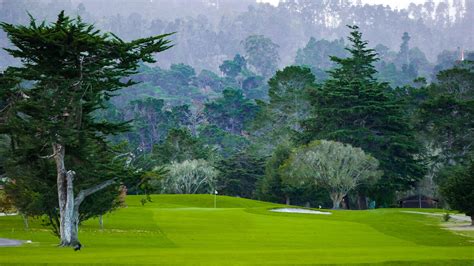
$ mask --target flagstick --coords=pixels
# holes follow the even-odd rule
[[[214,195],[214,208],[216,208],[216,204],[217,196],[218,192],[215,190]]]

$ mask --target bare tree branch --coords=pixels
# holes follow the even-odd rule
[[[75,205],[78,206],[79,206],[86,197],[107,187],[115,183],[117,180],[118,179],[114,178],[105,181],[97,185],[87,189],[83,190],[81,190],[78,194],[75,199]]]

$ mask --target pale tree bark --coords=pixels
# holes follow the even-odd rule
[[[21,215],[24,223],[25,230],[29,230],[29,225],[28,216],[22,213]]]
[[[67,171],[64,163],[65,155],[65,146],[61,144],[55,143],[53,145],[53,156],[56,164],[57,172],[57,179],[58,195],[60,218],[60,246],[66,247],[66,246],[80,249],[81,245],[78,238],[79,214],[79,209],[80,205],[86,197],[111,185],[117,181],[114,178],[103,182],[93,187],[80,191],[76,197],[74,197],[74,180],[75,172],[71,170]]]
[[[72,232],[71,237],[71,241],[69,246],[78,247],[76,246],[81,246],[78,239],[79,217],[79,208],[81,204],[86,197],[103,189],[115,183],[117,179],[109,179],[99,184],[87,189],[81,190],[75,198],[73,202],[74,202],[74,206],[72,215],[71,232]]]
[[[336,192],[331,192],[330,195],[330,197],[333,203],[333,209],[339,209],[343,198],[345,195],[344,193]]]
[[[61,144],[57,143],[53,143],[53,157],[55,161],[57,170],[57,181],[58,197],[60,220],[60,246],[68,245],[68,241],[69,243],[71,238],[66,235],[66,217],[68,212],[67,209],[68,205],[67,204],[67,181],[66,174],[67,172],[64,163],[65,151],[65,147]]]

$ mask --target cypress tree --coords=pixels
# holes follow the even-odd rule
[[[105,104],[118,90],[136,84],[128,76],[135,73],[139,62],[154,62],[153,54],[170,48],[169,42],[166,38],[169,34],[145,38],[126,42],[111,33],[102,33],[93,26],[82,22],[80,18],[72,19],[61,12],[55,23],[49,24],[44,22],[39,24],[32,18],[28,26],[0,23],[0,27],[5,31],[14,48],[5,49],[10,55],[22,61],[22,65],[18,67],[9,67],[1,78],[0,89],[1,102],[7,103],[1,114],[2,118],[0,133],[10,135],[12,154],[16,162],[7,174],[21,184],[22,174],[15,174],[15,169],[22,166],[27,166],[31,168],[25,178],[37,176],[42,172],[54,173],[58,200],[60,245],[81,248],[77,233],[81,215],[79,207],[86,198],[113,185],[117,185],[125,171],[118,171],[118,160],[114,160],[114,152],[107,140],[107,136],[128,129],[127,124],[96,120],[94,115],[96,110],[103,108]],[[34,165],[42,166],[35,169]]]
[[[376,193],[379,203],[390,204],[396,191],[407,189],[423,176],[423,170],[417,157],[419,145],[413,136],[413,132],[403,108],[403,103],[396,100],[393,91],[387,83],[377,81],[375,77],[376,71],[374,64],[378,59],[374,50],[367,47],[368,43],[362,39],[362,34],[357,26],[347,26],[352,30],[348,38],[351,46],[346,48],[350,54],[348,58],[330,57],[338,66],[328,72],[330,76],[326,82],[310,91],[310,101],[313,113],[312,118],[303,121],[304,130],[298,139],[305,144],[316,139],[324,139],[337,141],[350,144],[361,148],[379,160],[380,168],[384,171],[384,175],[376,186]],[[359,195],[365,199],[366,188],[362,188]],[[360,203],[360,207],[364,207],[365,200]]]

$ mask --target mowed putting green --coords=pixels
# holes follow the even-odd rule
[[[440,228],[440,218],[401,212],[397,209],[383,209],[364,211],[332,211],[332,215],[276,213],[268,210],[279,205],[243,199],[221,196],[217,200],[217,208],[213,209],[214,197],[210,195],[152,195],[152,202],[141,207],[139,196],[127,196],[127,207],[104,217],[104,230],[99,230],[97,220],[88,221],[81,227],[80,238],[83,244],[83,250],[75,252],[71,249],[56,247],[58,241],[47,228],[41,227],[41,220],[31,221],[31,228],[28,232],[23,229],[23,223],[19,216],[0,217],[0,238],[31,240],[32,243],[16,247],[0,248],[0,265],[11,263],[28,264],[36,263],[51,264],[83,263],[88,264],[200,264],[204,265],[263,264],[343,264],[474,265],[474,244],[472,239]]]

